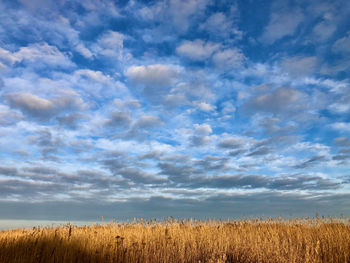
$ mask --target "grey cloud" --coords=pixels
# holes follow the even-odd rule
[[[266,155],[273,152],[273,149],[269,147],[262,147],[248,154],[247,156],[255,156]]]
[[[313,39],[315,42],[319,42],[326,41],[330,38],[337,29],[337,25],[332,17],[333,16],[326,16],[326,15],[322,18],[324,18],[324,20],[318,23],[313,29],[312,36],[313,34]]]
[[[294,144],[298,142],[300,138],[298,136],[290,135],[276,135],[278,136],[273,136],[259,141],[254,144],[251,150],[255,150],[261,147],[271,147],[275,148],[277,147],[280,149]]]
[[[316,57],[309,56],[311,57],[291,57],[283,60],[282,63],[282,69],[286,72],[292,77],[301,77],[305,76],[310,75],[315,72],[316,67],[318,62]]]
[[[179,78],[181,69],[180,67],[172,65],[160,64],[152,64],[154,65],[131,66],[126,70],[125,75],[131,84],[133,89],[137,90],[139,92],[147,99],[154,103],[160,104],[164,102],[169,94],[170,88],[175,85]]]
[[[97,46],[94,46],[94,51],[96,55],[101,56],[101,55],[106,57],[107,58],[115,60],[121,60],[123,56],[124,41],[125,37],[123,34],[113,31],[109,30],[106,32],[104,32],[97,42]]]
[[[87,152],[95,146],[88,140],[82,139],[76,139],[74,140],[69,141],[69,145],[74,152],[79,153]]]
[[[10,167],[0,166],[0,175],[11,176],[17,176],[18,174],[18,172],[16,168]]]
[[[344,137],[339,137],[334,139],[334,144],[335,144],[339,146],[350,146],[350,140],[348,138]]]
[[[84,102],[80,97],[75,94],[63,94],[59,96],[49,99],[43,98],[30,93],[16,92],[18,93],[9,93],[4,95],[11,107],[19,109],[25,114],[35,118],[42,119],[49,119],[54,116],[62,112],[76,109],[80,109],[84,107]]]
[[[158,128],[161,124],[162,126],[163,122],[158,116],[146,115],[142,115],[137,121],[135,124],[135,127],[143,129]]]
[[[51,101],[37,96],[29,93],[13,93],[11,94],[7,94],[6,97],[12,107],[20,109],[23,113],[36,117],[43,118],[47,118],[52,116],[55,112],[55,106]]]
[[[237,156],[246,152],[247,151],[243,149],[239,149],[237,150],[231,151],[230,150],[229,155],[233,157]]]
[[[4,198],[15,196],[28,200],[37,198],[41,199],[43,195],[48,195],[61,193],[66,192],[68,186],[56,183],[39,181],[12,179],[6,180],[1,180],[0,187],[0,196]]]
[[[283,189],[287,190],[302,189],[307,190],[305,189],[314,190],[324,190],[337,189],[341,187],[342,185],[329,179],[325,179],[319,176],[309,176],[305,175],[299,176],[295,176],[281,177],[275,180],[270,183],[270,188],[273,189]]]
[[[334,160],[340,160],[338,161],[345,160],[349,160],[350,159],[350,155],[336,155],[331,158]]]
[[[278,6],[282,3],[275,2],[278,4],[273,7],[272,15],[271,13],[269,24],[265,28],[262,35],[260,36],[259,40],[267,44],[271,44],[280,39],[286,36],[290,36],[294,34],[299,25],[304,19],[303,15],[300,9],[296,9],[292,10]],[[287,7],[287,5],[284,6]]]
[[[118,128],[118,127],[125,128],[131,125],[132,121],[132,119],[129,113],[125,112],[115,112],[117,111],[110,113],[110,119],[106,121],[106,125]]]
[[[55,68],[72,68],[76,66],[71,60],[67,54],[61,52],[56,46],[51,46],[45,42],[39,44],[37,43],[29,45],[25,47],[21,47],[17,52],[12,53],[6,50],[7,57],[10,58],[8,61],[10,65],[12,65],[18,62],[29,64],[34,68],[54,67]]]
[[[208,136],[211,132],[212,134],[212,129],[210,125],[203,123],[205,124],[198,125],[200,124],[194,124],[194,132],[193,136],[190,137],[191,145],[194,146],[202,146],[208,144],[210,141],[210,137]]]
[[[228,139],[224,139],[219,142],[218,145],[219,148],[230,149],[240,148],[245,143],[241,140],[243,139],[235,138],[226,138]]]
[[[217,36],[228,37],[232,37],[232,33],[233,35],[234,33],[235,37],[240,38],[242,34],[242,32],[238,30],[238,28],[234,23],[237,19],[239,15],[239,12],[237,6],[232,6],[228,15],[222,12],[216,12],[211,15],[204,23],[199,26],[199,28]]]
[[[133,66],[128,68],[125,74],[130,80],[133,84],[138,85],[152,86],[161,87],[165,87],[171,85],[175,79],[178,74],[177,70],[173,66],[169,65],[155,64],[156,65],[137,66]]]
[[[3,126],[8,126],[13,125],[24,119],[22,114],[21,114],[15,110],[13,110],[11,109],[6,106],[0,105],[0,125]]]
[[[166,95],[165,95],[162,103],[164,104],[166,108],[171,109],[172,109],[178,106],[183,105],[189,104],[189,102],[185,94],[177,93],[171,94],[173,93]]]
[[[325,161],[327,160],[325,156],[315,156],[299,164],[294,166],[294,168],[301,169],[307,168],[323,161]]]
[[[124,185],[123,181],[119,178],[112,177],[105,173],[100,171],[88,170],[78,170],[77,173],[70,177],[64,177],[65,180],[68,181],[81,184],[91,184],[90,189],[99,190],[103,190],[112,191],[115,187],[120,185]]]
[[[215,66],[217,69],[226,70],[231,70],[236,69],[242,67],[246,59],[242,51],[237,48],[229,48],[231,49],[226,49],[216,52],[213,56],[213,62]]]
[[[272,113],[277,115],[284,114],[288,114],[304,110],[308,108],[307,98],[306,94],[296,89],[283,87],[284,88],[279,88],[269,93],[257,96],[250,99],[242,106],[242,111],[249,113],[254,113],[263,112]]]
[[[214,176],[202,178],[198,178],[192,185],[192,187],[200,187],[221,188],[255,188],[266,187],[267,183],[264,177],[259,175],[223,175],[221,176]]]
[[[192,60],[201,61],[207,60],[212,55],[214,51],[218,50],[220,47],[220,45],[209,42],[205,43],[205,42],[199,39],[192,41],[186,41],[176,48],[176,52],[181,56],[187,57],[188,58]]]
[[[348,31],[346,36],[337,40],[333,45],[332,50],[333,52],[338,53],[349,54],[350,52],[350,31]]]
[[[141,106],[140,102],[137,100],[128,100],[114,99],[114,101],[113,102],[116,107],[121,109],[128,108],[140,108]]]
[[[339,153],[346,154],[350,154],[350,148],[344,148],[340,150],[339,149]]]
[[[195,162],[195,165],[197,165],[201,167],[204,171],[223,171],[229,169],[227,166],[227,165],[230,160],[230,159],[226,157],[212,156],[203,156],[205,157],[201,160]]]
[[[125,179],[129,180],[137,184],[156,184],[165,183],[166,179],[153,174],[148,173],[141,169],[137,168],[137,164],[132,160],[122,155],[118,155],[112,159],[102,160],[102,164],[113,173],[114,176],[120,176]]]
[[[150,184],[158,184],[166,182],[167,180],[164,178],[147,173],[146,172],[136,168],[123,168],[118,171],[118,172],[123,178],[128,179],[135,183]]]
[[[37,145],[40,149],[44,157],[50,157],[49,154],[52,153],[59,151],[62,146],[63,148],[66,144],[63,139],[59,136],[54,135],[49,129],[45,129],[35,132],[37,133],[28,137],[28,141],[33,144]]]
[[[163,154],[163,152],[155,150],[153,150],[145,154],[141,155],[138,157],[140,160],[151,159],[159,160],[160,158]]]
[[[168,155],[161,158],[162,161],[166,161],[178,163],[185,164],[190,164],[191,162],[191,158],[189,155],[181,154],[170,154],[172,155]]]
[[[102,214],[106,220],[131,220],[136,217],[141,217],[147,219],[165,219],[170,216],[184,218],[191,218],[206,219],[211,218],[224,219],[228,218],[233,219],[239,219],[244,216],[260,217],[265,214],[274,217],[282,215],[286,217],[315,216],[316,212],[322,215],[337,215],[342,212],[346,217],[350,215],[349,206],[349,202],[350,198],[349,194],[328,194],[330,193],[316,194],[308,193],[304,194],[269,191],[260,193],[242,194],[237,193],[231,194],[218,194],[209,196],[203,200],[199,200],[194,198],[167,198],[163,196],[153,196],[150,198],[131,198],[126,201],[118,202],[103,202],[95,200],[63,201],[42,201],[38,202],[22,201],[0,201],[1,219],[27,219],[60,220],[88,220],[95,221],[100,219]]]
[[[61,116],[56,118],[60,126],[63,126],[72,129],[76,129],[79,121],[83,119],[84,117],[84,115],[77,113],[69,113],[71,114],[67,114],[63,116]]]
[[[28,192],[31,197],[35,199],[40,198],[41,188],[48,188],[41,191],[44,192],[51,192],[52,195],[59,194],[66,194],[71,197],[75,195],[69,191],[80,191],[82,185],[84,185],[84,190],[88,192],[91,190],[99,192],[104,191],[106,195],[108,191],[112,191],[121,186],[126,186],[124,180],[106,173],[107,172],[96,170],[81,170],[71,173],[60,172],[60,170],[45,166],[27,166],[18,171],[13,168],[9,168],[3,172],[7,172],[9,177],[13,177],[16,176],[21,178],[21,180],[11,178],[5,182],[4,190],[6,188],[7,195],[16,194],[25,196],[27,192],[19,193],[20,190],[28,185]],[[19,187],[12,187],[17,182]],[[55,186],[57,187],[55,191]]]
[[[123,168],[128,166],[128,162],[126,162],[125,158],[120,156],[113,159],[109,159],[105,160],[102,161],[102,164],[114,174],[118,174],[119,170]]]
[[[55,174],[57,173],[56,169],[55,169],[48,167],[43,167],[40,166],[36,167],[25,167],[22,169],[23,171],[37,174],[47,174],[45,175],[51,174]]]
[[[166,162],[160,162],[159,164],[158,162],[158,167],[162,170],[158,173],[162,175],[167,175],[169,180],[173,181],[175,183],[184,183],[189,181],[191,176],[194,175],[201,173],[201,171],[197,169],[190,165],[178,165],[174,163]]]
[[[190,138],[191,144],[191,145],[196,147],[203,146],[209,143],[210,141],[210,140],[209,136],[199,136],[195,135]]]
[[[294,132],[297,131],[298,127],[297,125],[292,123],[293,124],[288,123],[288,124],[283,123],[283,120],[282,120],[278,118],[271,118],[267,117],[269,118],[265,118],[259,122],[259,126],[263,127],[264,131],[265,134],[270,135],[272,134],[281,135],[289,134]]]
[[[294,190],[298,189],[309,190],[318,190],[337,189],[341,187],[341,184],[336,182],[329,179],[325,179],[319,176],[307,175],[286,175],[274,176],[252,175],[238,174],[236,175],[230,175],[212,176],[202,177],[202,176],[193,178],[190,182],[186,184],[188,187],[197,188],[201,187],[218,188],[243,188],[247,189],[264,188],[278,190]]]

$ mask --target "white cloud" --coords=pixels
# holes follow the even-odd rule
[[[112,78],[108,75],[103,74],[101,71],[95,71],[87,69],[82,69],[75,71],[74,74],[79,77],[84,77],[89,79],[89,81],[93,81],[102,83],[106,84],[111,82],[112,80]]]
[[[70,67],[74,65],[71,61],[67,54],[60,52],[58,48],[54,46],[51,46],[46,43],[40,44],[33,44],[26,47],[23,47],[17,52],[15,54],[19,59],[33,63],[39,63],[39,64],[43,63],[47,65],[54,66],[66,67]]]
[[[108,58],[121,60],[124,56],[124,42],[125,36],[118,32],[109,30],[105,32],[104,32],[98,40],[96,45],[93,45],[92,49],[93,49],[95,55],[98,56],[102,55]]]
[[[138,120],[135,125],[136,127],[141,128],[147,129],[150,128],[154,128],[158,127],[163,124],[163,122],[158,116],[146,115],[142,115]]]
[[[99,38],[98,43],[101,47],[111,49],[122,49],[124,44],[123,43],[125,36],[122,34],[118,32],[109,30],[109,31],[106,32]]]
[[[237,26],[234,23],[239,14],[238,15],[238,10],[236,6],[232,6],[228,16],[225,13],[221,12],[216,12],[209,16],[207,20],[202,24],[198,27],[201,29],[209,32],[216,36],[228,37],[232,37],[232,35],[239,38],[242,36],[242,32],[238,30]]]
[[[198,135],[207,135],[211,133],[212,133],[212,129],[210,125],[208,124],[194,124],[195,132]]]
[[[163,1],[157,2],[153,5],[149,5],[140,9],[138,13],[144,20],[148,20],[159,21],[164,25],[170,26],[175,31],[183,33],[187,31],[193,20],[204,15],[204,12],[211,0],[189,0],[185,1],[179,0],[171,0],[167,1]],[[167,34],[170,32],[166,32]]]
[[[270,17],[269,24],[265,28],[259,40],[267,44],[271,44],[280,39],[286,36],[290,36],[294,34],[296,30],[299,25],[303,20],[303,15],[299,9],[293,10],[277,10],[281,7],[276,7]]]
[[[9,64],[11,66],[15,63],[20,61],[21,59],[17,56],[9,51],[5,49],[0,48],[0,60],[4,62],[5,64]]]
[[[175,93],[173,94],[169,94],[164,97],[164,101],[163,102],[166,107],[172,108],[180,105],[187,104],[189,103],[187,97],[186,98],[185,94],[179,93]]]
[[[19,112],[15,111],[4,105],[1,105],[0,103],[0,126],[5,125],[9,125],[14,124],[18,121],[22,119],[23,119],[23,117]]]
[[[243,64],[246,59],[243,53],[239,49],[235,48],[230,48],[232,49],[227,49],[220,51],[216,52],[213,56],[213,61],[216,67],[220,69],[222,69],[229,70],[238,68],[243,66]]]
[[[330,110],[338,113],[345,113],[349,111],[350,109],[350,105],[348,102],[347,104],[341,103],[334,103],[329,106],[329,108]]]
[[[333,129],[334,129],[346,132],[350,132],[350,123],[346,122],[337,122],[335,123],[334,123],[331,125]]]
[[[49,66],[67,68],[73,67],[74,63],[70,59],[69,55],[61,52],[56,46],[52,46],[44,42],[40,44],[32,44],[25,47],[20,47],[19,51],[11,53],[10,51],[0,48],[0,59],[11,66],[17,62],[22,62],[29,63],[33,66]]]
[[[345,113],[350,111],[350,93],[349,95],[345,89],[344,92],[344,93],[334,99],[333,98],[333,103],[329,105],[328,109],[335,112],[340,113]]]
[[[348,31],[346,36],[343,36],[345,37],[339,39],[333,44],[332,51],[337,53],[341,53],[348,54],[350,53],[350,31]]]
[[[333,34],[336,30],[337,28],[336,24],[332,22],[332,19],[322,21],[315,26],[312,33],[314,41],[318,42],[319,41],[325,41],[329,39]]]
[[[345,80],[337,81],[339,80],[329,79],[330,78],[324,79],[317,79],[310,77],[305,77],[307,78],[303,79],[303,84],[310,85],[319,85],[327,87],[330,91],[341,94],[347,91],[349,87],[350,87],[348,82]]]
[[[192,41],[186,41],[176,48],[176,52],[181,56],[187,57],[188,58],[192,60],[201,61],[203,61],[211,57],[212,53],[220,48],[220,44],[216,44],[209,42],[205,43],[205,42],[199,39]]]
[[[79,53],[86,58],[92,58],[93,56],[92,52],[81,43],[79,43],[76,47],[75,45],[75,50]]]
[[[139,101],[134,99],[132,100],[122,100],[118,98],[117,98],[113,100],[114,105],[118,108],[122,109],[127,108],[140,108],[141,106],[140,102]]]
[[[184,32],[187,31],[190,23],[190,19],[194,16],[199,16],[203,14],[207,6],[210,2],[209,0],[190,0],[186,1],[178,0],[170,0],[169,3],[170,3],[169,7],[170,15],[174,24],[176,25],[176,29],[180,31],[180,32]],[[165,19],[167,19],[166,16]]]
[[[196,104],[200,110],[207,112],[209,112],[216,109],[216,107],[215,106],[205,102],[200,102],[196,103]]]
[[[308,57],[304,57],[297,56],[293,57],[287,58],[282,61],[282,69],[286,72],[292,77],[297,77],[310,75],[315,72],[315,71],[317,64],[317,58],[313,56]]]
[[[234,106],[232,102],[226,102],[221,105],[223,106],[222,113],[225,114],[231,114],[235,112],[236,111],[236,107]]]

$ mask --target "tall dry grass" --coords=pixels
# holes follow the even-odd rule
[[[69,225],[54,227],[0,231],[0,262],[36,263],[65,262],[83,263],[92,262],[147,262],[151,263],[164,262],[284,262],[292,263],[297,262],[350,262],[350,223],[344,219],[329,219],[259,220],[253,219],[237,221],[215,221],[171,220],[160,222],[138,220],[132,223],[119,224],[115,223],[89,226],[73,226]]]

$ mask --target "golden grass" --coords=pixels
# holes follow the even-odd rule
[[[115,223],[89,226],[72,226],[68,224],[64,226],[27,229],[19,229],[0,232],[0,262],[36,263],[65,262],[128,262],[132,263],[141,262],[155,263],[160,262],[284,262],[292,263],[297,262],[350,262],[350,229],[349,220],[335,219],[297,219],[291,220],[271,219],[267,220],[257,219],[234,221],[218,221],[170,220],[163,222],[148,221],[138,220],[132,223],[119,224]]]

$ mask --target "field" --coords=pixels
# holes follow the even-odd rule
[[[152,263],[163,262],[289,262],[350,262],[350,220],[337,218],[318,219],[295,219],[291,220],[277,219],[256,219],[233,221],[215,221],[177,220],[173,219],[161,222],[138,220],[131,223],[123,223],[97,224],[90,226],[71,226],[70,224],[54,227],[9,230],[0,232],[0,262],[36,263],[65,262],[148,262]]]

